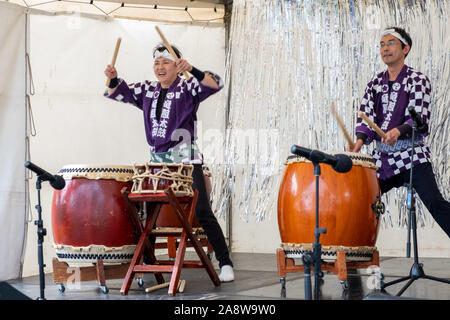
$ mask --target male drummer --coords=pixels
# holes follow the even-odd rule
[[[233,266],[221,228],[211,209],[208,195],[206,190],[202,167],[203,158],[195,142],[196,137],[194,135],[199,104],[211,95],[223,88],[223,82],[219,76],[212,72],[207,71],[203,72],[193,66],[186,60],[181,58],[181,53],[174,45],[173,48],[178,57],[174,58],[163,44],[158,44],[153,51],[153,69],[158,81],[146,81],[128,84],[122,79],[117,77],[117,72],[115,68],[108,65],[104,73],[110,79],[110,84],[104,95],[109,98],[118,101],[131,104],[143,111],[145,129],[147,141],[150,146],[150,162],[183,163],[193,165],[193,188],[199,191],[195,214],[197,219],[204,230],[213,248],[221,270],[218,278],[223,282],[234,281]],[[188,81],[178,75],[186,71],[194,75]]]
[[[378,175],[382,194],[394,188],[400,187],[409,182],[410,171],[411,167],[410,157],[412,146],[411,138],[412,128],[412,121],[407,106],[414,106],[415,111],[419,114],[425,124],[430,120],[431,85],[428,77],[403,63],[411,49],[412,41],[408,33],[403,29],[396,27],[390,27],[383,32],[380,42],[380,54],[383,61],[387,66],[387,70],[378,74],[367,84],[360,108],[366,115],[386,133],[386,137],[382,138],[358,117],[355,129],[357,140],[353,149],[348,146],[348,151],[359,152],[363,144],[369,144],[374,140],[376,144],[372,154],[379,168]],[[450,203],[444,199],[438,188],[433,171],[430,158],[430,151],[424,142],[424,137],[430,133],[427,131],[416,135],[414,144],[415,150],[413,161],[413,186],[422,201],[441,228],[450,236]]]

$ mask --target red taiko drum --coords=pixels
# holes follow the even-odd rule
[[[346,173],[338,173],[329,165],[321,164],[321,175],[319,179],[319,227],[328,229],[326,233],[320,235],[323,253],[322,258],[331,260],[336,259],[336,253],[338,249],[345,251],[348,260],[369,260],[376,249],[375,245],[377,237],[379,224],[379,215],[382,211],[381,195],[376,174],[377,168],[374,164],[371,156],[358,153],[347,152],[353,163],[352,169]],[[312,163],[303,158],[294,157],[288,160],[283,178],[280,185],[278,199],[278,225],[283,247],[288,257],[300,257],[305,251],[311,251],[314,240],[316,205],[316,180]]]
[[[137,242],[133,226],[129,218],[129,214],[136,214],[136,208],[127,201],[121,191],[124,187],[129,192],[132,186],[133,166],[107,166],[67,165],[58,173],[66,179],[66,185],[64,189],[54,191],[52,206],[52,224],[54,243],[58,259],[70,264],[85,263],[94,263],[101,259],[106,263],[127,263],[131,261]]]

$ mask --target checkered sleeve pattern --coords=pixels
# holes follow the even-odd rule
[[[150,86],[150,82],[146,81],[142,83],[140,82],[128,84],[123,79],[119,79],[119,84],[117,88],[113,94],[108,95],[106,91],[105,96],[114,100],[125,103],[129,103],[141,109],[143,104],[143,97],[145,97],[148,90]]]
[[[204,85],[200,82],[194,77],[188,80],[184,80],[183,83],[186,87],[187,92],[191,94],[198,103],[200,103],[211,95],[221,90],[224,86],[223,81],[220,76],[210,71],[205,71],[205,73],[212,77],[218,85],[218,89],[212,88]]]
[[[359,111],[365,113],[368,118],[374,122],[375,122],[375,115],[376,117],[375,108],[375,94],[381,80],[381,74],[375,77],[367,84],[364,95],[362,99]],[[358,116],[356,125],[355,132],[361,132],[367,135],[368,138],[366,139],[365,144],[370,144],[375,137],[376,133],[363,121],[361,117]]]
[[[407,89],[409,92],[409,102],[408,107],[413,106],[415,110],[422,118],[425,123],[428,123],[430,116],[431,89],[431,84],[429,78],[421,73],[414,70],[413,68],[409,70],[410,76],[406,78],[407,80]],[[409,114],[408,109],[406,109],[405,112],[406,123],[412,126],[412,120]],[[429,131],[428,131],[422,135],[426,136],[429,134]]]
[[[405,90],[408,92],[409,99],[408,106],[413,106],[418,114],[421,115],[424,121],[428,122],[430,118],[431,86],[429,79],[425,75],[410,68],[407,75],[404,79]],[[372,153],[377,166],[384,168],[388,167],[390,170],[379,170],[378,174],[379,178],[384,180],[396,175],[404,171],[411,169],[412,165],[411,160],[411,155],[412,147],[401,150],[387,153],[387,162],[382,161],[381,153],[375,148]],[[423,140],[415,140],[417,141],[414,147],[414,152],[413,165],[416,166],[422,163],[431,162],[431,156],[429,147],[424,144]],[[412,121],[409,115],[408,108],[405,108],[405,122],[412,126]]]

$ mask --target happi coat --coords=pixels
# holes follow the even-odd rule
[[[200,103],[211,95],[223,88],[223,82],[219,76],[211,72],[207,71],[218,83],[219,88],[215,89],[204,85],[192,76],[188,81],[178,76],[168,89],[164,100],[159,121],[156,116],[156,109],[159,95],[161,91],[161,84],[157,81],[146,81],[127,84],[125,80],[119,78],[119,84],[113,94],[109,95],[105,92],[105,96],[114,100],[131,104],[143,111],[146,138],[150,148],[152,161],[161,162],[202,163],[203,158],[195,143],[195,129],[197,118],[197,112]]]
[[[408,106],[414,106],[415,110],[422,118],[426,124],[430,118],[431,86],[428,77],[412,68],[404,65],[396,80],[389,84],[387,70],[378,74],[367,84],[360,108],[384,133],[405,123],[412,127],[412,122],[408,110]],[[359,116],[355,132],[360,132],[366,134],[368,138],[364,141],[366,145],[375,140],[376,144],[372,152],[376,164],[379,168],[377,174],[380,179],[385,180],[391,177],[411,168],[410,154],[412,148],[411,133],[401,136],[395,145],[389,146],[381,142],[381,137],[365,123]],[[430,162],[430,151],[423,141],[428,132],[420,134],[416,133],[414,142],[415,154],[413,160],[414,166],[421,163]]]

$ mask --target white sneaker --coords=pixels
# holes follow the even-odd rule
[[[233,267],[230,265],[225,265],[221,267],[221,272],[219,276],[220,281],[223,282],[229,282],[234,281],[234,276]]]

